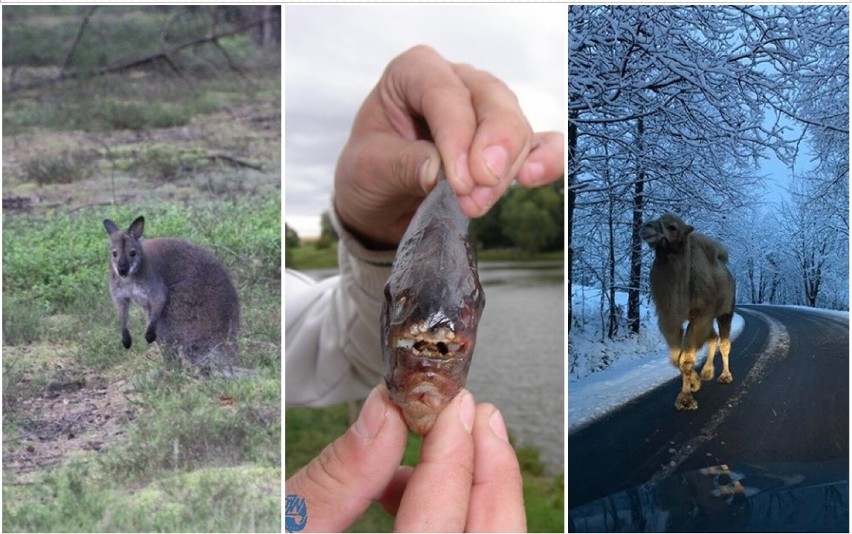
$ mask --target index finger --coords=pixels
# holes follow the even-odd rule
[[[394,59],[385,71],[388,75],[383,86],[382,97],[390,99],[399,114],[390,121],[399,124],[399,131],[408,130],[409,135],[416,135],[416,124],[410,123],[407,114],[412,111],[425,119],[432,139],[441,155],[448,180],[457,194],[469,194],[473,187],[473,182],[468,165],[468,153],[477,128],[477,120],[471,101],[470,91],[454,71],[451,64],[430,47],[420,44]]]

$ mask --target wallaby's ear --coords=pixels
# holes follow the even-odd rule
[[[145,221],[143,216],[139,216],[131,224],[129,229],[129,233],[136,239],[140,239],[143,234]]]
[[[104,219],[103,224],[108,234],[111,235],[115,232],[119,230],[117,226],[114,222],[109,219]]]
[[[685,231],[684,235],[688,235],[694,231],[694,227],[690,225],[686,225]]]

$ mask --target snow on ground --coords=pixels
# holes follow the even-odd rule
[[[600,289],[575,286],[576,291],[572,299],[572,313],[587,322],[581,326],[573,325],[570,336],[569,359],[568,410],[568,429],[569,433],[595,420],[668,381],[679,376],[679,370],[670,364],[667,345],[657,327],[657,318],[652,305],[644,301],[640,307],[642,319],[639,336],[625,336],[615,341],[601,342],[600,299]],[[744,320],[740,315],[735,315],[732,325],[731,340],[743,330]],[[616,303],[626,310],[627,293],[616,293]],[[702,363],[706,357],[706,346],[698,355],[697,364]],[[721,369],[721,357],[717,355],[716,368],[717,376]]]
[[[849,311],[833,310],[826,309],[820,308],[814,308],[806,306],[792,305],[784,305],[780,307],[791,308],[812,313],[825,315],[838,318],[845,319],[847,322],[849,319]]]

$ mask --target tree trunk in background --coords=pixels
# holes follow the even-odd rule
[[[614,210],[614,200],[610,192],[608,216],[609,244],[609,315],[608,336],[611,340],[617,333],[618,327],[616,310],[617,310],[616,302],[615,279],[615,253]]]
[[[567,194],[568,198],[567,213],[567,222],[566,220],[567,232],[566,240],[567,246],[567,291],[568,295],[566,312],[567,314],[567,330],[566,335],[570,334],[572,322],[572,281],[573,259],[572,231],[573,227],[573,218],[576,195],[574,188],[576,175],[578,170],[576,164],[577,130],[577,124],[571,119],[576,119],[577,113],[573,111],[569,112],[568,137],[568,181]]]
[[[645,173],[640,159],[637,164],[637,170],[632,207],[633,212],[630,259],[630,274],[628,292],[628,301],[627,320],[629,329],[637,335],[640,331],[640,305],[641,269],[641,250],[642,242],[639,234],[643,221]],[[641,157],[643,150],[644,120],[640,117],[637,122],[637,152]]]

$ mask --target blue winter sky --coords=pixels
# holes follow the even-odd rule
[[[565,112],[567,56],[567,5],[492,4],[488,5],[302,5],[285,7],[284,101],[285,109],[285,220],[302,237],[318,236],[320,214],[329,208],[336,160],[348,137],[352,121],[363,100],[376,83],[390,60],[416,44],[429,44],[450,61],[469,63],[502,79],[517,95],[533,129],[565,131]]]

